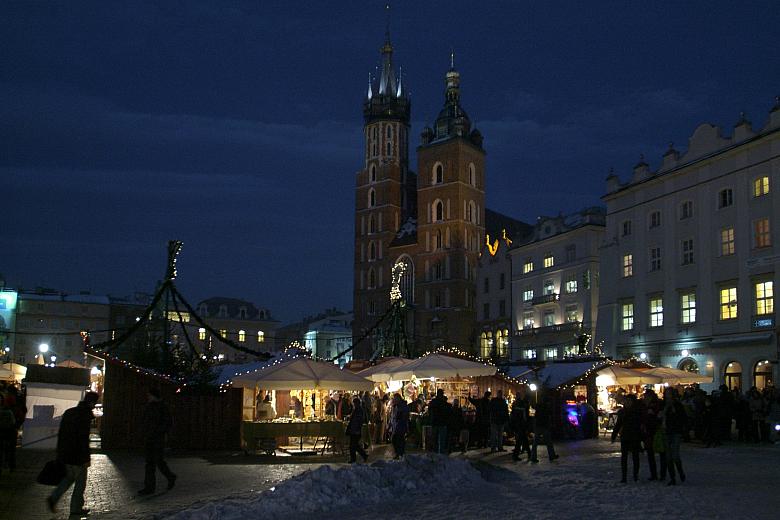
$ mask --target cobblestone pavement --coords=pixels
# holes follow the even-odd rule
[[[282,457],[265,457],[226,452],[170,455],[168,459],[170,467],[178,476],[175,489],[164,492],[165,478],[158,474],[158,493],[149,497],[138,497],[137,492],[143,485],[144,463],[141,453],[125,452],[93,453],[88,478],[85,507],[90,508],[92,512],[89,517],[104,520],[153,518],[158,512],[174,511],[204,500],[251,493],[269,488],[278,482],[325,463],[343,464],[343,456],[337,459],[313,457],[305,460]],[[0,519],[9,520],[68,519],[70,491],[63,496],[55,514],[48,512],[44,500],[53,488],[37,484],[35,480],[44,463],[53,458],[53,452],[25,450],[17,450],[17,470],[10,474],[5,468],[0,476]]]

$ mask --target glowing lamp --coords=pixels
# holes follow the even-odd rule
[[[780,424],[775,424],[774,428],[776,432],[777,431],[780,432]]]
[[[683,349],[685,350],[682,350],[681,355],[684,357],[688,357],[689,355],[689,351],[687,349]]]
[[[99,375],[101,372],[99,368],[100,367],[95,366],[94,365],[90,371],[90,373],[93,375]]]
[[[647,354],[645,353],[640,353],[639,358],[644,361],[645,360],[647,359]]]
[[[49,345],[45,343],[41,343],[39,346],[39,351],[40,353],[44,353],[48,352],[49,348]]]
[[[530,390],[536,392],[538,387],[535,383],[531,383],[529,386]]]

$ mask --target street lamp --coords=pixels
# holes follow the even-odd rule
[[[43,354],[49,351],[49,345],[45,343],[41,343],[39,346],[39,352]]]

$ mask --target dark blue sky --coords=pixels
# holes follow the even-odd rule
[[[215,294],[243,298],[267,307],[284,322],[333,306],[351,309],[354,175],[361,166],[362,104],[368,73],[377,65],[385,28],[384,2],[135,1],[127,2],[5,1],[0,4],[0,169],[4,211],[0,268],[9,285],[117,294],[151,290],[164,272],[166,240],[179,237],[185,243],[180,263],[180,288],[192,302]],[[390,20],[395,57],[413,97],[413,136],[434,119],[443,101],[443,78],[453,48],[462,78],[462,103],[486,138],[488,207],[526,220],[599,203],[610,166],[625,179],[642,152],[654,168],[671,140],[682,150],[695,127],[703,121],[721,125],[728,134],[743,109],[756,126],[762,126],[780,88],[779,3],[768,0],[761,2],[704,1],[696,2],[395,2]]]

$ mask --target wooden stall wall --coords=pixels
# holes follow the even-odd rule
[[[135,449],[143,447],[143,411],[147,401],[147,389],[153,386],[160,387],[163,399],[170,407],[173,418],[173,427],[167,439],[168,446],[180,449],[202,450],[239,449],[242,408],[242,389],[231,389],[227,392],[202,395],[186,390],[177,394],[178,384],[152,376],[121,364],[108,361],[106,365],[104,393],[102,397],[104,410],[101,427],[102,445],[104,449]]]

